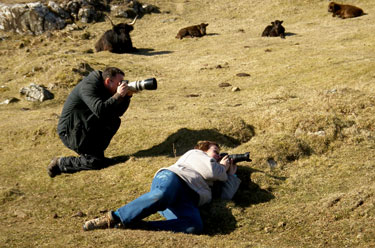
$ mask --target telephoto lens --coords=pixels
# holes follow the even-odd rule
[[[148,78],[150,79],[141,80],[128,83],[128,86],[130,90],[136,92],[144,90],[156,90],[157,88],[157,82],[155,78]]]
[[[244,161],[251,162],[252,160],[250,158],[250,152],[245,152],[247,153],[239,154],[231,154],[227,157],[233,160],[233,163],[236,163]],[[227,155],[229,154],[227,153],[220,153],[220,157],[222,158]]]
[[[234,163],[245,161],[249,162],[253,161],[250,158],[250,152],[247,152],[243,154],[234,154],[228,155],[230,156],[228,157],[232,159]]]

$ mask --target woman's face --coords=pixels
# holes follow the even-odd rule
[[[220,149],[215,145],[211,145],[207,151],[206,152],[207,155],[213,158],[217,161],[221,160],[220,159]]]

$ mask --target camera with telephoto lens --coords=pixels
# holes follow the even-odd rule
[[[233,160],[233,164],[234,163],[245,161],[249,162],[253,161],[250,159],[250,152],[245,152],[247,153],[239,154],[234,154],[228,155],[228,153],[220,153],[220,157],[222,158],[227,155],[229,159]]]
[[[136,92],[144,90],[156,90],[157,88],[157,82],[155,78],[150,78],[148,79],[131,82],[126,81],[128,80],[123,80],[122,83],[125,82],[128,84],[128,87],[130,91]]]

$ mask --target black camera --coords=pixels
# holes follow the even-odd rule
[[[157,88],[157,82],[155,78],[150,78],[148,79],[131,82],[128,82],[125,80],[122,81],[128,83],[128,87],[130,91],[136,92],[144,90],[156,90]]]
[[[247,153],[239,154],[232,154],[228,156],[229,158],[233,160],[233,164],[234,163],[245,161],[250,162],[252,161],[250,158],[250,152],[245,152]],[[220,157],[222,158],[227,155],[229,154],[227,153],[220,153]]]

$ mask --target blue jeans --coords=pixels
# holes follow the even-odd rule
[[[140,221],[144,218],[149,216],[159,211],[160,214],[166,218],[166,220],[160,221],[153,221],[145,222],[147,229],[200,234],[203,229],[203,224],[197,204],[199,200],[199,195],[194,191],[178,176],[174,173],[168,170],[161,170],[153,179],[150,192],[143,195],[118,209],[115,214],[119,216],[122,223],[126,226]]]

